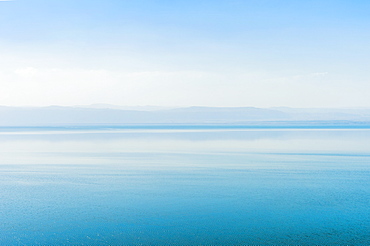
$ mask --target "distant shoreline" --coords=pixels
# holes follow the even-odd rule
[[[123,131],[146,130],[165,130],[163,131],[172,130],[217,130],[233,130],[237,131],[250,130],[342,130],[361,130],[370,129],[370,122],[337,121],[326,122],[314,121],[310,122],[306,121],[291,121],[289,122],[252,122],[240,124],[235,123],[215,124],[138,124],[87,124],[79,125],[75,124],[45,125],[28,125],[0,126],[0,132],[14,132],[37,131],[118,131],[125,130]]]

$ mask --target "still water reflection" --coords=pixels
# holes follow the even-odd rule
[[[210,129],[162,130],[141,129],[124,131],[93,129],[73,131],[39,129],[30,131],[3,131],[0,135],[0,245],[249,245],[253,244],[272,245],[369,245],[370,239],[370,130],[359,129],[335,130],[281,129],[255,130],[251,129],[221,130]]]

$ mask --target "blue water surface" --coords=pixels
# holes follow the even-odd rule
[[[0,245],[370,245],[370,137],[370,130],[364,129],[232,129],[210,129],[206,128],[176,129],[158,128],[130,129],[84,129],[50,131],[50,127],[15,131],[3,131],[0,136]]]

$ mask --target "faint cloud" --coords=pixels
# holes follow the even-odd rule
[[[284,82],[291,81],[291,82],[295,81],[307,79],[321,77],[325,76],[329,74],[328,72],[314,72],[316,73],[304,74],[299,74],[287,76],[285,76],[274,78],[267,79],[266,81],[274,81],[276,82],[281,81],[279,82],[286,81]]]
[[[324,76],[328,75],[328,72],[319,72],[311,74],[313,76]]]
[[[33,67],[28,67],[24,68],[15,70],[15,74],[17,74],[23,77],[32,77],[36,76],[39,72],[38,69],[37,69]]]

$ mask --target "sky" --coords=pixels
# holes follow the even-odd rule
[[[229,107],[290,107],[307,108],[370,107],[370,1],[363,0],[164,0],[15,0],[0,2],[0,105],[11,106],[86,105],[100,103],[128,106],[206,106]]]

